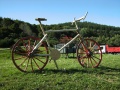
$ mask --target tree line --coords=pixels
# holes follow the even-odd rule
[[[0,47],[10,47],[19,39],[23,37],[29,36],[33,36],[42,38],[43,36],[39,26],[40,25],[32,24],[22,21],[18,20],[13,20],[10,18],[4,18],[0,17]],[[118,27],[103,25],[99,24],[90,22],[78,22],[78,26],[81,28],[79,32],[83,37],[87,38],[91,38],[95,40],[100,44],[108,44],[110,46],[120,46],[120,27]],[[63,36],[73,37],[77,34],[74,32],[67,32],[53,33],[51,32],[48,37],[51,44],[52,45],[56,44],[56,43],[60,42],[61,38],[65,37]],[[47,30],[51,30],[49,29],[55,30],[64,29],[68,29],[75,28],[75,25],[71,25],[71,22],[67,22],[65,23],[56,24],[48,25],[43,25],[44,29]]]

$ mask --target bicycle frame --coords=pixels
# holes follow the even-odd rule
[[[37,49],[42,43],[42,41],[46,40],[48,47],[51,48],[47,38],[48,34],[45,34],[38,44],[37,44],[33,50]],[[58,50],[59,51],[60,51],[64,48],[71,43],[79,36],[81,35],[79,34],[77,34],[74,38],[67,43]],[[56,30],[51,30],[54,32],[59,32]],[[72,31],[71,29],[70,31]],[[63,32],[62,30],[61,32]],[[68,30],[69,32],[69,29]],[[73,30],[74,32],[74,29]],[[51,31],[50,30],[50,32],[51,32]]]
[[[86,17],[88,13],[87,11],[85,15],[85,16],[82,17],[77,20],[75,20],[75,17],[73,23],[71,24],[75,23],[76,29],[69,29],[55,30],[50,30],[46,31],[43,29],[41,21],[45,20],[47,20],[43,18],[41,19],[39,18],[35,20],[39,21],[40,27],[44,36],[43,37],[40,41],[34,48],[32,52],[34,52],[34,50],[35,50],[41,45],[44,40],[46,41],[49,49],[51,52],[51,49],[48,39],[47,40],[48,33],[53,32],[61,32],[72,31],[76,31],[77,33],[77,35],[71,40],[59,49],[58,51],[60,51],[68,45],[71,44],[75,39],[76,41],[76,38],[80,37],[81,39],[80,33],[79,35],[78,30],[80,30],[80,28],[78,28],[77,22],[81,20],[84,20]],[[48,56],[47,54],[46,56]],[[50,55],[49,54],[49,56],[50,56]]]
[[[44,36],[43,37],[39,42],[34,48],[31,53],[32,54],[35,50],[39,48],[39,47],[45,39],[46,43],[47,41],[48,48],[52,54],[52,48],[50,46],[48,38],[47,39],[48,33],[53,32],[61,32],[72,31],[76,31],[77,33],[77,35],[71,40],[59,49],[58,48],[57,52],[55,48],[55,53],[58,53],[59,54],[57,58],[52,58],[53,56],[50,54],[38,54],[38,56],[51,56],[51,60],[52,59],[53,59],[55,64],[58,70],[58,64],[57,66],[56,60],[59,59],[60,53],[60,51],[66,47],[66,46],[70,44],[74,41],[76,40],[76,38],[80,37],[80,41],[81,39],[81,37],[79,33],[80,28],[78,28],[77,22],[81,20],[84,20],[86,17],[88,13],[88,12],[85,14],[86,15],[76,20],[75,19],[74,17],[74,22],[73,20],[72,24],[75,23],[76,29],[69,29],[55,30],[50,30],[46,31],[43,29],[41,21],[47,20],[44,18],[39,18],[35,20],[39,21],[40,27]]]

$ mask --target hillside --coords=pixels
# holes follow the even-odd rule
[[[40,30],[39,25],[31,24],[23,21],[17,20],[13,20],[9,18],[4,18],[0,17],[0,47],[11,47],[19,38],[27,36],[37,36],[41,38],[42,36],[42,34]],[[92,38],[98,42],[100,44],[109,44],[111,46],[120,46],[120,27],[116,27],[112,26],[102,25],[94,23],[88,22],[79,22],[78,25],[80,26],[81,30],[80,32],[82,36]],[[60,38],[63,36],[73,37],[76,34],[72,32],[66,32],[64,33],[50,33],[49,37],[47,38],[53,38],[50,40],[51,44],[57,44],[55,43],[59,42]],[[53,29],[54,30],[59,29],[63,29],[67,28],[67,29],[71,28],[75,28],[73,24],[72,26],[70,22],[68,22],[66,23],[57,24],[51,25],[44,25],[45,30]]]

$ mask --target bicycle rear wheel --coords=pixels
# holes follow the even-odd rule
[[[102,52],[98,43],[95,41],[91,39],[84,39],[84,41],[82,41],[78,44],[77,49],[77,57],[79,62],[83,67],[92,68],[98,67],[102,60]]]
[[[50,53],[48,52],[48,48],[47,48],[45,43],[42,43],[40,47],[36,50],[35,51],[33,55],[30,55],[31,52],[35,46],[40,40],[39,38],[29,36],[29,37],[22,38],[16,43],[14,45],[12,49],[12,60],[17,69],[18,69],[23,72],[33,72],[38,70],[42,70],[46,65],[48,61],[49,56],[46,56],[44,55]],[[36,54],[43,54],[43,56],[39,56]]]

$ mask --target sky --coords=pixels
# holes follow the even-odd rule
[[[118,27],[120,27],[120,0],[0,0],[0,17],[10,18],[14,20],[18,19],[19,20],[31,23],[32,24],[38,24],[37,20],[36,22],[35,19],[36,18],[45,18],[48,20],[41,23],[45,24],[49,24],[47,25],[54,24],[69,22],[72,22],[75,16],[77,19],[85,15],[85,14],[88,10],[88,14],[85,20],[83,21],[86,21],[100,24],[113,26]]]

